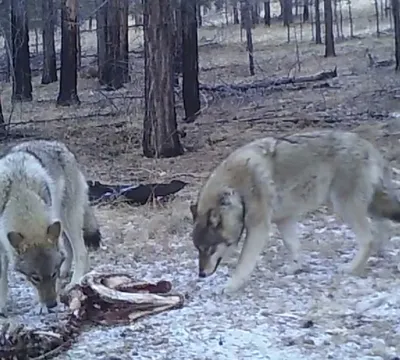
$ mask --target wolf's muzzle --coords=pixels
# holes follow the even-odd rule
[[[57,300],[52,300],[47,302],[46,301],[46,305],[47,309],[52,309],[56,307],[58,303],[57,304]]]

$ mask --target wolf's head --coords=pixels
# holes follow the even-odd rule
[[[244,205],[241,197],[235,190],[227,190],[217,195],[211,202],[202,201],[201,208],[198,203],[190,205],[194,226],[192,234],[192,240],[199,253],[199,277],[205,277],[212,275],[218,267],[222,259],[228,255],[234,250],[240,239],[244,228]]]
[[[33,238],[28,234],[21,234],[20,232],[10,231],[7,235],[9,242],[16,251],[16,255],[15,270],[25,275],[28,280],[34,285],[37,290],[40,303],[49,309],[57,306],[57,300],[58,296],[57,291],[60,267],[66,257],[59,247],[59,238],[61,231],[61,223],[55,220],[48,228],[43,238]]]

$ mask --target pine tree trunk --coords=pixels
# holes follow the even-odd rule
[[[161,0],[144,0],[144,30],[145,52],[145,113],[143,129],[143,152],[146,157],[173,157],[183,154],[183,149],[180,143],[177,127],[175,108],[174,89],[174,34],[173,7],[169,1]]]
[[[238,2],[234,2],[233,7],[233,20],[235,25],[240,24],[239,13],[237,3]]]
[[[56,60],[55,43],[54,38],[55,16],[54,5],[53,0],[42,0],[42,31],[43,53],[43,62],[42,77],[41,84],[47,84],[58,81],[57,75]]]
[[[182,37],[183,33],[182,24],[181,7],[180,9],[181,0],[176,0],[171,4],[173,4],[174,26],[174,53],[173,51],[174,57],[174,84],[179,86],[179,77],[183,71],[183,41]]]
[[[254,65],[253,48],[252,31],[251,8],[249,2],[249,0],[243,0],[242,3],[241,7],[242,15],[241,13],[243,25],[246,31],[247,49],[249,57],[249,71],[251,76],[255,75]]]
[[[0,8],[2,12],[2,15],[0,19],[0,26],[2,27],[4,39],[4,49],[6,56],[6,71],[4,81],[9,82],[11,77],[11,61],[12,57],[11,28],[11,0],[3,0],[0,4]]]
[[[99,83],[103,86],[105,83],[105,76],[104,72],[105,68],[105,64],[107,59],[106,47],[107,37],[107,29],[106,18],[107,8],[105,3],[101,0],[96,2],[96,7],[98,7],[98,11],[96,13],[96,26],[97,48],[97,53],[98,73]]]
[[[121,35],[120,33],[121,38],[120,42],[121,60],[122,71],[123,79],[124,84],[129,81],[129,53],[128,30],[128,24],[129,4],[129,0],[122,0],[121,9]]]
[[[13,88],[12,101],[32,101],[32,88],[30,63],[29,42],[29,34],[27,13],[26,0],[20,0],[18,1],[12,1],[11,12],[11,36],[12,42],[13,64],[14,77],[13,80]]]
[[[320,2],[319,0],[315,0],[315,36],[316,44],[322,44],[321,29]]]
[[[78,5],[76,0],[62,0],[61,15],[61,69],[59,93],[57,100],[57,105],[64,106],[76,105],[80,104],[77,92],[77,15]]]
[[[271,14],[270,5],[270,1],[265,1],[264,4],[264,24],[269,27],[271,26]]]
[[[324,9],[325,31],[325,57],[329,57],[336,56],[335,53],[334,39],[333,28],[333,22],[332,5],[331,0],[324,0]]]
[[[196,115],[200,109],[199,81],[198,76],[199,71],[198,66],[198,40],[197,33],[196,10],[196,0],[182,0],[181,5],[182,33],[182,50],[183,68],[183,99],[186,119],[184,120],[187,122],[194,122]]]
[[[392,7],[394,24],[395,42],[395,53],[396,65],[395,70],[398,71],[400,70],[400,11],[399,0],[392,0]]]

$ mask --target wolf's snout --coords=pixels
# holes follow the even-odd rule
[[[200,271],[199,272],[199,277],[201,278],[205,278],[207,276],[205,272],[202,270]]]
[[[46,302],[46,306],[48,309],[52,309],[56,307],[57,305],[57,300],[53,300]]]

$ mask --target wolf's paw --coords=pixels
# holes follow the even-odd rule
[[[244,281],[242,280],[229,279],[224,289],[223,290],[223,294],[232,294],[236,292],[244,285]]]
[[[282,270],[285,275],[296,275],[304,271],[302,264],[297,262],[292,262],[291,264],[287,264],[283,266]]]
[[[4,319],[8,317],[8,313],[6,307],[2,307],[1,309],[0,307],[0,322],[1,324],[1,319]]]
[[[344,264],[339,267],[339,274],[343,275],[352,276],[362,276],[364,273],[365,268],[360,266],[354,266],[354,264],[352,263],[347,263],[349,264]]]
[[[32,314],[33,312],[33,315],[41,315],[48,314],[49,312],[48,308],[43,304],[39,303],[33,308]]]

